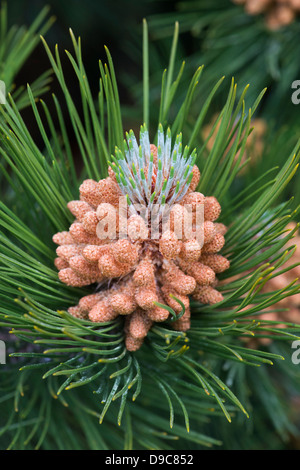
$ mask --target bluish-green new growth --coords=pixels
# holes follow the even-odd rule
[[[152,204],[162,205],[166,203],[170,205],[178,203],[184,197],[187,192],[193,176],[193,167],[197,157],[196,148],[190,154],[188,145],[183,149],[181,133],[177,135],[174,145],[172,147],[172,137],[170,127],[165,134],[161,124],[159,125],[157,135],[157,147],[151,147],[149,133],[145,123],[140,129],[139,144],[133,131],[126,133],[126,139],[124,143],[123,151],[116,147],[115,154],[111,156],[112,161],[111,167],[115,173],[117,181],[123,194],[129,197],[132,204],[141,204],[148,207]]]

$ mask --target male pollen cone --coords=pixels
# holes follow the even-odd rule
[[[118,149],[109,168],[109,176],[99,182],[89,179],[84,181],[80,187],[80,200],[68,202],[68,207],[75,219],[69,230],[55,234],[52,240],[58,245],[55,263],[61,281],[70,286],[79,287],[94,285],[94,293],[82,298],[77,306],[69,308],[69,314],[98,323],[107,322],[124,315],[125,344],[128,350],[133,351],[139,349],[153,323],[166,321],[169,316],[169,311],[158,304],[164,304],[172,308],[177,315],[183,310],[177,299],[183,303],[186,312],[171,325],[180,332],[190,329],[190,296],[201,303],[212,304],[222,301],[222,294],[216,289],[217,281],[216,275],[229,268],[229,261],[219,253],[225,243],[226,225],[216,222],[221,212],[221,206],[215,197],[207,197],[196,191],[200,178],[200,171],[195,164],[196,156],[195,150],[190,155],[187,147],[183,150],[180,133],[172,149],[170,131],[165,135],[160,125],[157,146],[150,144],[147,128],[142,126],[139,146],[132,131],[128,133],[123,149]],[[155,237],[151,236],[153,213],[157,233]],[[126,197],[126,208],[120,208],[120,201]],[[186,235],[186,219],[190,224],[188,232],[190,236]],[[145,213],[138,209],[137,205],[145,207]],[[203,215],[199,223],[198,213]]]

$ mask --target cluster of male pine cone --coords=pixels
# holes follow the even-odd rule
[[[291,268],[285,272],[270,279],[265,285],[262,292],[269,293],[283,289],[295,281],[300,278],[300,236],[298,230],[295,236],[288,242],[286,246],[296,246],[296,250],[283,268]],[[270,310],[279,310],[264,313],[259,318],[263,320],[267,320],[277,322],[279,323],[280,327],[284,328],[285,324],[279,322],[283,322],[299,324],[300,322],[300,293],[294,295],[285,297],[279,302],[270,307]],[[295,229],[295,223],[292,223],[287,227],[290,231]],[[261,340],[263,342],[269,342],[269,340]]]
[[[80,200],[69,202],[68,207],[76,219],[67,231],[54,234],[53,241],[58,245],[55,263],[61,281],[70,286],[83,286],[94,285],[94,290],[92,294],[82,297],[77,306],[69,308],[69,313],[74,316],[96,322],[108,322],[121,315],[125,318],[124,328],[126,348],[131,351],[139,349],[153,323],[166,321],[171,313],[161,304],[171,307],[177,316],[183,310],[180,301],[184,305],[185,313],[171,324],[174,329],[185,331],[190,328],[190,296],[203,304],[211,304],[222,301],[223,295],[216,289],[218,281],[216,275],[229,268],[229,261],[219,253],[225,242],[226,227],[217,221],[221,211],[220,205],[215,197],[206,197],[196,190],[200,177],[200,170],[194,164],[192,177],[185,194],[180,201],[173,205],[168,215],[168,230],[160,231],[158,239],[152,239],[147,221],[138,214],[130,212],[129,205],[125,215],[127,228],[126,237],[120,238],[121,219],[124,215],[119,212],[119,201],[123,194],[113,169],[109,166],[109,177],[98,182],[90,179],[84,181],[80,188]],[[196,235],[187,239],[183,231],[182,239],[177,238],[175,227],[178,222],[182,225],[188,207],[194,227],[196,210],[201,206],[204,211],[204,219],[201,227],[202,244]],[[151,144],[153,182],[155,182],[158,167],[157,148]],[[107,237],[99,238],[97,230],[99,223],[105,220]],[[109,223],[115,218],[116,239],[110,238]],[[146,177],[149,165],[145,169]]]
[[[264,14],[266,19],[266,23],[269,28],[275,30],[281,27],[286,26],[293,22],[300,11],[300,0],[231,0],[237,4],[243,4],[247,13],[253,15]]]
[[[265,136],[267,132],[267,124],[265,120],[261,118],[254,118],[251,123],[251,127],[253,127],[253,130],[247,139],[244,153],[241,159],[241,164],[244,164],[249,157],[251,157],[249,164],[255,166],[259,161],[262,156],[265,145]],[[212,117],[211,121],[204,126],[202,131],[202,135],[206,143],[206,148],[209,152],[212,150],[215,140],[216,136],[221,124],[220,120],[215,127],[214,132],[212,130],[219,116],[220,115],[216,114]],[[235,161],[240,157],[240,151],[238,151],[235,157]],[[230,151],[232,143],[230,143],[227,148],[227,152]],[[244,173],[247,169],[241,169],[240,174]],[[232,138],[232,142],[234,142],[235,136]]]

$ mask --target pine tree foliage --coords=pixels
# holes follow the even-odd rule
[[[245,185],[272,166],[284,164],[286,150],[292,149],[299,138],[299,107],[292,100],[293,93],[297,93],[296,83],[299,77],[298,52],[299,16],[285,26],[273,29],[267,26],[265,14],[250,14],[245,11],[245,5],[238,5],[231,0],[224,1],[216,0],[209,2],[201,0],[193,0],[188,2],[164,2],[164,13],[157,13],[160,2],[152,2],[154,12],[148,17],[153,43],[151,50],[151,60],[153,64],[152,81],[157,85],[152,87],[152,103],[158,106],[158,92],[160,77],[157,71],[163,69],[168,56],[167,50],[174,31],[174,23],[178,21],[177,32],[180,54],[183,58],[185,54],[184,44],[188,44],[189,55],[182,64],[179,59],[174,67],[180,75],[185,70],[177,91],[178,95],[183,93],[196,65],[204,64],[201,92],[197,101],[197,106],[201,106],[220,76],[224,76],[224,86],[219,86],[206,119],[207,125],[220,112],[228,84],[233,76],[239,84],[238,93],[242,93],[245,87],[249,87],[245,100],[249,107],[263,87],[268,87],[256,115],[265,121],[267,129],[263,144],[263,157],[256,163],[252,152],[247,153],[253,164],[247,166],[247,171],[241,173],[232,187],[234,195]],[[294,196],[297,205],[300,201],[299,188],[299,179],[297,176],[286,192],[282,193],[282,200]],[[143,101],[142,90],[128,76],[122,78],[137,101]],[[132,60],[138,56],[138,34],[134,33],[131,45],[128,49]],[[198,109],[191,109],[191,115],[195,115]]]
[[[290,220],[298,217],[298,210],[292,207],[292,201],[276,202],[295,174],[300,156],[298,143],[280,168],[266,169],[264,185],[260,185],[261,175],[232,200],[230,190],[243,165],[241,160],[251,128],[251,119],[264,93],[256,98],[249,109],[244,106],[247,89],[239,93],[233,80],[219,116],[219,128],[212,148],[208,153],[206,141],[199,147],[197,164],[201,170],[200,191],[217,197],[223,208],[222,221],[229,226],[224,251],[232,266],[221,277],[224,301],[210,306],[192,302],[192,327],[186,334],[171,329],[176,313],[170,309],[170,320],[153,326],[142,349],[133,354],[125,349],[122,318],[105,324],[76,319],[66,309],[92,290],[68,287],[60,282],[53,264],[56,252],[51,236],[57,231],[66,230],[71,221],[66,202],[78,197],[79,184],[87,177],[97,179],[105,177],[111,151],[123,141],[124,123],[112,58],[106,47],[107,64],[99,61],[99,92],[96,98],[92,96],[82,57],[81,41],[70,30],[73,52],[65,52],[72,65],[81,101],[81,110],[76,107],[68,87],[58,45],[53,52],[42,38],[54,74],[63,91],[64,102],[52,95],[57,115],[51,114],[46,100],[38,99],[29,84],[27,90],[33,117],[43,142],[41,149],[31,137],[15,100],[10,95],[7,105],[0,108],[1,159],[10,170],[5,174],[15,197],[7,202],[5,193],[0,205],[0,324],[2,331],[10,333],[8,365],[1,370],[1,447],[13,449],[33,448],[54,449],[146,449],[201,448],[221,445],[225,438],[208,423],[231,423],[241,416],[247,419],[253,410],[246,390],[253,392],[261,373],[268,389],[272,383],[272,368],[280,374],[280,364],[290,353],[290,341],[299,338],[299,326],[287,322],[284,329],[276,322],[259,320],[258,316],[282,299],[300,291],[296,280],[280,290],[265,294],[263,288],[268,280],[286,270],[285,263],[293,254],[294,247],[285,247],[296,232],[286,228]],[[176,40],[171,50],[169,65],[162,77],[160,112],[153,117],[150,96],[148,26],[143,22],[143,107],[140,111],[140,123],[147,123],[154,143],[158,124],[171,128],[173,136],[182,131],[185,145],[199,146],[198,137],[217,88],[213,88],[195,117],[189,116],[201,89],[202,68],[197,68],[181,101],[175,95],[182,75],[175,76]],[[273,428],[281,435],[291,433],[279,392],[274,397],[276,412],[270,405],[266,411]],[[248,340],[259,335],[281,345],[254,349],[248,344]],[[74,141],[82,156],[83,168],[79,173],[74,160]],[[268,404],[266,394],[259,390],[260,406]],[[65,123],[65,112],[73,125],[70,133]],[[292,367],[294,384],[300,380]]]
[[[154,37],[162,39],[171,37],[173,33],[173,26],[175,21],[179,21],[181,33],[187,33],[192,50],[190,61],[192,68],[195,64],[204,63],[207,69],[206,84],[209,90],[220,74],[224,74],[229,81],[233,75],[242,88],[250,83],[249,95],[252,99],[264,87],[268,87],[268,93],[264,102],[264,111],[266,118],[273,122],[274,116],[277,116],[276,121],[277,126],[285,124],[294,120],[299,122],[299,113],[297,107],[291,102],[291,96],[293,92],[292,83],[299,78],[299,64],[295,59],[299,54],[299,37],[300,19],[298,14],[295,19],[285,26],[273,29],[267,26],[265,14],[249,14],[245,9],[245,5],[240,5],[231,0],[213,0],[209,2],[202,0],[193,0],[186,2],[166,2],[166,13],[153,13],[149,18],[149,23]],[[282,109],[279,116],[277,109]]]
[[[26,61],[40,42],[39,34],[45,34],[53,24],[54,18],[48,18],[49,8],[45,7],[40,13],[30,27],[20,26],[15,25],[9,26],[9,17],[8,13],[7,2],[2,2],[0,12],[0,39],[1,43],[0,54],[0,79],[5,83],[7,92],[14,93],[14,98],[18,104],[19,110],[28,103],[27,93],[23,93],[25,88],[21,87],[16,90],[14,81],[19,72]],[[45,72],[42,76],[38,77],[36,81],[32,84],[32,88],[39,96],[48,89],[49,77],[49,72]]]
[[[24,85],[17,87],[15,81],[20,71],[25,63],[34,51],[40,41],[39,35],[47,32],[53,23],[54,18],[48,18],[49,9],[46,6],[40,13],[29,28],[24,26],[10,25],[7,2],[2,2],[0,12],[0,80],[4,82],[5,88],[5,93],[12,93],[19,110],[29,105],[28,93],[24,89]],[[32,90],[40,96],[48,90],[51,71],[46,71],[31,84]],[[7,167],[1,163],[0,181],[2,189],[6,184],[4,175],[7,171]]]

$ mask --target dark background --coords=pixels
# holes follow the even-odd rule
[[[172,1],[150,0],[47,0],[7,0],[9,25],[23,25],[29,27],[43,8],[49,7],[48,18],[55,17],[55,22],[44,36],[53,54],[57,43],[68,87],[76,104],[80,105],[80,96],[73,68],[65,53],[65,48],[73,54],[73,47],[69,32],[70,27],[76,38],[80,35],[82,42],[82,51],[84,63],[92,93],[96,98],[99,88],[99,60],[107,62],[104,46],[108,47],[113,59],[119,90],[121,105],[133,109],[137,108],[135,93],[132,93],[132,86],[141,87],[142,79],[142,26],[143,18],[163,13],[176,11],[176,3]],[[18,74],[15,80],[15,84],[17,88],[33,82],[43,73],[50,68],[50,63],[41,40],[38,45]],[[54,112],[54,105],[51,98],[53,92],[63,104],[61,89],[54,76],[49,90],[43,97],[50,110]],[[22,114],[28,128],[38,145],[42,142],[34,121],[31,109],[22,109]],[[168,52],[172,39],[168,38],[162,42],[155,39],[153,32],[149,26],[150,41],[154,41],[158,49],[163,49],[162,56],[168,60]],[[185,58],[192,52],[192,37],[188,34],[182,34],[180,38],[180,46],[184,51]],[[161,77],[162,70],[168,65],[162,60],[161,70],[156,70],[157,76]],[[128,87],[128,78],[131,83]],[[134,125],[129,121],[129,126]],[[0,6],[4,2],[0,0]]]
[[[131,45],[135,43],[142,32],[142,19],[150,15],[175,10],[175,2],[166,1],[142,0],[137,1],[131,0],[36,0],[27,1],[21,0],[8,0],[8,7],[9,23],[30,26],[43,7],[50,6],[49,16],[53,16],[57,19],[45,36],[47,42],[52,50],[58,43],[66,73],[72,74],[72,70],[68,60],[63,55],[64,48],[72,51],[72,45],[69,33],[69,27],[73,30],[74,34],[81,37],[84,61],[92,90],[97,90],[99,72],[98,63],[99,59],[105,60],[104,45],[108,46],[113,58],[117,77],[124,72],[133,74],[137,81],[141,80],[141,69],[133,59],[130,51]],[[31,82],[49,67],[49,61],[42,44],[40,44],[20,72],[16,80],[17,85]],[[126,86],[119,83],[122,103],[130,103],[131,98],[126,90]]]

